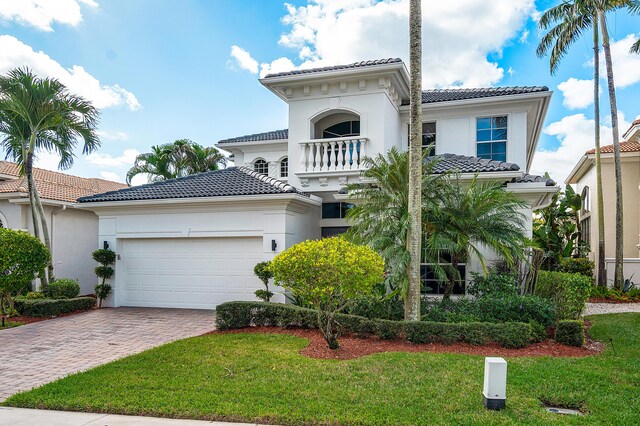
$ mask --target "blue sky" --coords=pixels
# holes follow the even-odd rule
[[[320,0],[316,1],[244,0],[29,0],[0,0],[0,74],[15,66],[29,66],[38,72],[59,78],[73,90],[93,100],[102,110],[101,124],[102,146],[98,154],[87,157],[79,156],[69,173],[122,180],[137,153],[148,151],[150,146],[186,137],[207,146],[223,138],[287,127],[287,106],[258,83],[259,74],[301,66],[327,65],[394,56],[407,58],[406,0]],[[587,94],[593,72],[589,39],[578,40],[554,77],[549,75],[547,61],[536,58],[535,49],[540,36],[535,24],[539,12],[558,2],[525,0],[463,0],[455,2],[423,2],[425,63],[423,79],[425,87],[529,85],[546,85],[555,91],[542,138],[532,172],[550,170],[555,178],[562,181],[583,150],[592,146],[592,109]],[[624,116],[622,129],[640,115],[640,58],[625,53],[634,38],[640,35],[640,19],[621,12],[608,16],[613,41],[616,76],[619,80],[618,105]],[[610,139],[606,89],[602,99],[604,140]],[[56,158],[41,154],[39,166],[55,169]]]

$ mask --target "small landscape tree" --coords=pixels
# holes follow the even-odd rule
[[[254,266],[254,273],[263,283],[265,287],[265,290],[260,289],[255,292],[256,297],[268,303],[273,295],[273,294],[269,289],[269,279],[273,278],[273,274],[270,268],[270,262],[266,261],[264,262],[260,262]]]
[[[109,249],[97,249],[92,254],[93,259],[100,264],[93,270],[99,279],[102,279],[101,283],[95,286],[95,292],[99,302],[98,307],[100,308],[103,300],[107,298],[111,292],[112,288],[111,285],[106,283],[106,280],[111,278],[114,273],[114,269],[110,266],[116,261],[116,253]]]
[[[380,255],[367,246],[358,246],[338,237],[303,242],[293,246],[276,256],[270,264],[276,283],[291,291],[295,296],[305,298],[317,311],[318,326],[331,349],[339,349],[340,328],[335,316],[345,309],[352,299],[370,294],[375,285],[384,280],[384,263]]]
[[[50,259],[49,251],[40,240],[22,231],[0,228],[0,283],[0,313],[2,317],[2,326],[4,327],[5,317],[13,313],[13,296],[28,287],[38,272],[43,271]]]

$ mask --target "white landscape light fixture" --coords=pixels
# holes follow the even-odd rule
[[[483,404],[487,409],[498,410],[505,408],[506,402],[507,361],[500,357],[485,357],[484,373]]]

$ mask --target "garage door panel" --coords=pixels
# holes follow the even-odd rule
[[[263,259],[261,238],[181,238],[171,239],[119,240],[123,259],[122,265],[124,270],[120,272],[124,278],[123,305],[130,306],[196,308],[212,309],[220,303],[235,300],[255,300],[254,290],[262,288],[262,284],[253,273],[253,267]]]

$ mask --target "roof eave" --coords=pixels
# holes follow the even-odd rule
[[[242,147],[254,145],[263,145],[284,143],[288,143],[288,139],[274,139],[272,140],[261,140],[253,141],[231,142],[219,142],[213,145],[218,149],[222,149],[238,147]]]
[[[565,180],[565,184],[577,184],[580,179],[584,176],[590,165],[586,163],[590,161],[590,155],[585,153],[580,159],[569,174]]]

